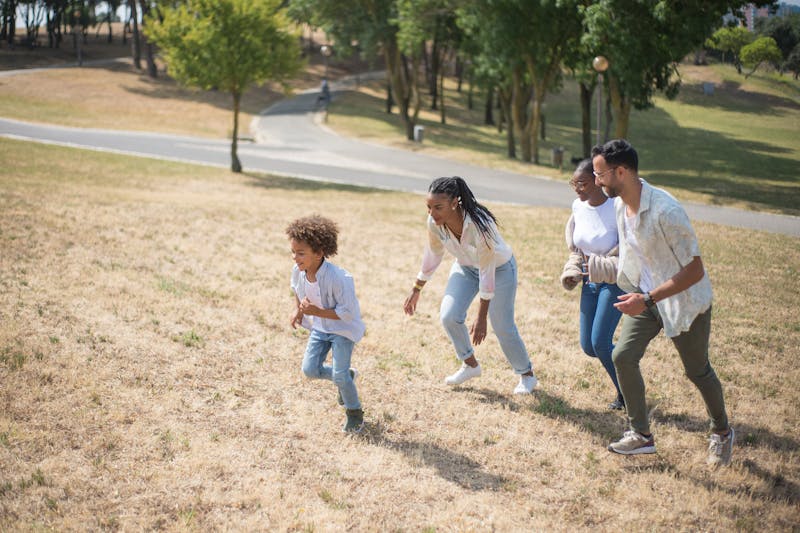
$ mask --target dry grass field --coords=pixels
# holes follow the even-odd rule
[[[599,364],[580,353],[577,335],[578,294],[562,291],[558,279],[565,256],[562,228],[568,211],[491,204],[519,260],[518,322],[542,385],[535,397],[512,397],[515,379],[492,337],[478,350],[485,376],[459,389],[447,389],[441,379],[458,366],[436,316],[447,271],[443,268],[425,289],[417,316],[406,318],[400,309],[421,260],[425,212],[423,197],[224,171],[0,139],[0,439],[0,531],[139,530],[199,531],[220,530],[321,531],[739,530],[792,531],[800,524],[799,392],[800,325],[797,283],[800,249],[796,239],[706,224],[695,226],[716,293],[711,344],[713,362],[725,386],[730,414],[739,436],[732,467],[713,472],[704,465],[707,423],[700,396],[683,376],[675,351],[662,335],[653,343],[643,363],[659,452],[655,456],[625,457],[609,455],[604,446],[624,430],[622,415],[605,410],[613,392]],[[299,368],[306,336],[288,327],[290,256],[283,229],[292,218],[317,211],[341,224],[340,254],[333,261],[353,272],[368,332],[353,354],[368,424],[363,435],[350,438],[339,431],[344,418],[331,383],[305,380]]]

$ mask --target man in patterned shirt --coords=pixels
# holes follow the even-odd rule
[[[655,453],[655,444],[649,425],[644,383],[639,364],[649,343],[662,329],[677,349],[688,377],[700,391],[711,419],[712,430],[708,452],[708,464],[715,466],[730,464],[734,437],[734,430],[729,426],[721,384],[709,362],[708,353],[712,300],[711,283],[703,265],[696,236],[684,209],[668,192],[651,186],[638,176],[638,155],[626,140],[613,140],[592,149],[594,174],[597,185],[602,186],[608,196],[614,198],[620,246],[618,284],[625,292],[615,306],[625,315],[619,339],[612,356],[628,415],[630,428],[620,440],[609,445],[609,451],[626,455]]]

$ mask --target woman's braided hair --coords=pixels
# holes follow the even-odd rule
[[[469,215],[487,242],[495,237],[497,220],[493,213],[487,208],[479,203],[463,178],[456,176],[451,177],[441,177],[434,180],[429,187],[429,193],[436,194],[444,194],[452,198],[457,198],[459,204],[465,213]]]

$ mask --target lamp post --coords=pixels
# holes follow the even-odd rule
[[[594,69],[598,74],[597,110],[597,130],[596,143],[598,146],[601,142],[601,132],[602,110],[602,99],[603,77],[603,73],[608,69],[609,63],[607,59],[604,56],[600,55],[593,58],[592,65]]]
[[[324,78],[327,79],[328,75],[328,59],[332,54],[332,48],[327,45],[323,45],[320,49],[321,54],[323,55],[324,61]]]

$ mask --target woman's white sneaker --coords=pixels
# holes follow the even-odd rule
[[[480,363],[474,367],[470,366],[463,362],[461,368],[453,374],[445,378],[445,383],[452,386],[459,385],[473,378],[479,377],[482,373]]]
[[[515,388],[513,392],[515,394],[531,394],[535,387],[537,386],[538,382],[537,378],[533,375],[529,376],[521,375],[519,384]]]

